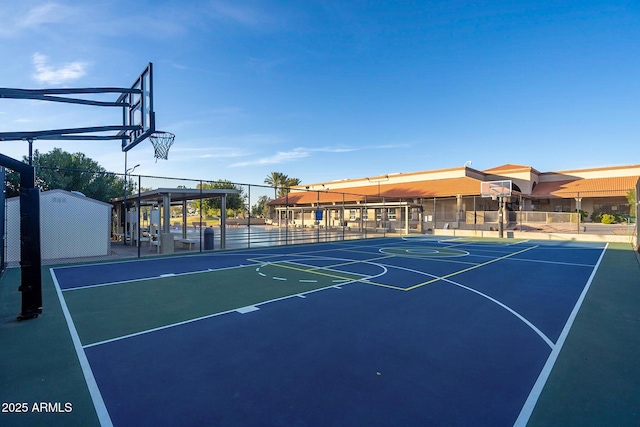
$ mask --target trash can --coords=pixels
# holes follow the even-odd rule
[[[214,248],[214,231],[212,227],[207,227],[204,231],[204,250],[213,250]]]

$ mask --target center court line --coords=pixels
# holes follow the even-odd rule
[[[554,261],[534,259],[524,258],[519,258],[515,259],[511,259],[508,261],[517,262],[527,262],[545,264],[561,265],[583,267],[589,267],[591,268],[595,265],[593,264],[576,263],[570,262]],[[472,256],[479,258],[488,258],[493,259],[493,257],[488,255],[473,254]],[[466,264],[472,264],[471,262]]]
[[[440,280],[446,279],[460,274],[466,272],[500,261],[530,250],[534,249],[538,247],[537,245],[504,256],[490,260],[484,263],[478,264],[474,266],[445,275],[435,279],[415,285],[406,289],[407,291],[411,290],[436,282]]]
[[[515,427],[524,427],[528,422],[553,368],[570,330],[593,281],[609,244],[607,243],[602,251],[600,256],[583,290],[570,315],[556,343],[530,393],[522,408],[518,417],[514,423]]]

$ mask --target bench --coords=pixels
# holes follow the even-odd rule
[[[179,239],[175,241],[178,242],[182,243],[183,247],[183,248],[187,248],[191,250],[195,245],[195,244],[199,242],[199,240],[195,239]]]
[[[203,221],[201,222],[195,221],[191,223],[193,224],[194,229],[202,228],[203,227],[207,227],[207,222]]]

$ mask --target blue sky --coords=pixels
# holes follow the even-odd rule
[[[153,62],[157,128],[177,134],[167,161],[154,162],[151,144],[146,141],[128,153],[128,165],[140,164],[136,173],[261,184],[270,171],[282,172],[305,183],[461,166],[468,161],[479,171],[506,163],[526,164],[547,171],[639,163],[640,113],[640,3],[636,1],[374,1],[199,1],[70,1],[0,0],[1,87],[38,88],[111,86],[128,87],[149,62]],[[119,124],[119,112],[103,108],[4,99],[0,101],[0,132],[22,131]],[[118,142],[35,141],[34,146],[44,153],[57,146],[71,152],[83,152],[109,170],[123,172],[125,161]],[[27,142],[0,142],[0,153],[19,158],[27,154]]]

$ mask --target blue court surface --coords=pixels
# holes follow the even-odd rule
[[[427,236],[324,243],[55,268],[50,269],[97,413],[103,425],[198,426],[506,426],[526,424],[606,249],[604,244],[502,240],[497,242]]]

